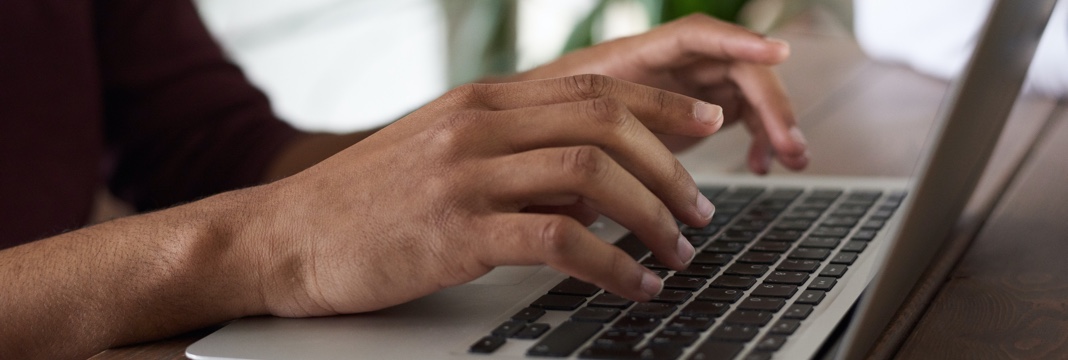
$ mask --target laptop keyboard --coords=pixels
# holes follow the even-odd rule
[[[689,269],[674,272],[655,259],[632,233],[615,244],[664,279],[664,290],[649,303],[636,303],[571,277],[564,280],[469,348],[470,353],[492,353],[511,339],[536,340],[525,353],[533,357],[570,357],[597,359],[677,359],[687,353],[687,359],[702,360],[725,359],[771,359],[837,284],[903,201],[905,192],[856,191],[848,192],[837,189],[813,189],[745,187],[707,187],[700,190],[716,204],[716,213],[708,226],[695,228],[680,224],[680,229],[698,251]],[[565,312],[569,319],[554,328],[538,321],[549,312]]]

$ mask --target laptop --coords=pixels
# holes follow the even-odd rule
[[[186,348],[186,356],[195,359],[441,359],[540,358],[665,359],[799,359],[822,358],[857,359],[865,357],[948,236],[979,180],[1016,98],[1055,0],[996,2],[970,62],[951,90],[914,179],[708,177],[695,179],[717,208],[712,224],[703,228],[680,227],[699,252],[689,269],[676,272],[663,267],[633,235],[607,219],[590,227],[603,240],[612,242],[665,279],[665,290],[650,303],[634,303],[543,266],[501,267],[472,282],[381,311],[354,315],[303,319],[256,317],[237,320]]]

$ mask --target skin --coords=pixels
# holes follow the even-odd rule
[[[0,308],[5,309],[0,337],[0,358],[83,358],[110,347],[161,338],[240,317],[265,314],[296,317],[366,312],[398,304],[474,279],[499,265],[544,264],[637,301],[647,300],[661,290],[661,280],[616,248],[597,239],[584,225],[601,213],[633,230],[661,261],[678,270],[687,266],[695,250],[681,237],[672,217],[694,226],[706,225],[715,210],[664,144],[684,147],[742,116],[754,136],[749,162],[755,172],[765,172],[772,152],[788,167],[801,168],[808,161],[782,88],[769,66],[784,60],[789,50],[784,44],[705,17],[690,17],[641,35],[574,52],[549,65],[495,83],[460,86],[381,131],[340,136],[309,135],[286,148],[265,176],[265,185],[229,192],[161,211],[114,220],[0,252]]]

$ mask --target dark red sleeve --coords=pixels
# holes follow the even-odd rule
[[[227,60],[203,25],[189,0],[96,0],[96,28],[100,66],[105,93],[106,140],[117,161],[109,185],[116,194],[142,210],[158,208],[258,183],[278,151],[299,133],[275,117],[264,94],[253,87],[238,68]]]

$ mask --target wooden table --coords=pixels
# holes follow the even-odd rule
[[[939,259],[874,350],[872,358],[964,358],[971,359],[1002,358],[1036,359],[1068,357],[1068,159],[1068,105],[1052,99],[1026,95],[1018,102],[980,186]],[[798,17],[776,35],[791,42],[794,57],[779,69],[811,146],[812,163],[803,175],[907,176],[912,173],[948,85],[899,66],[877,63],[867,58],[846,31],[817,10]],[[694,174],[744,173],[748,138],[742,128],[734,126],[679,157]],[[211,331],[204,330],[158,342],[105,351],[93,359],[184,359],[184,348]],[[777,166],[772,173],[785,176],[788,172]]]

